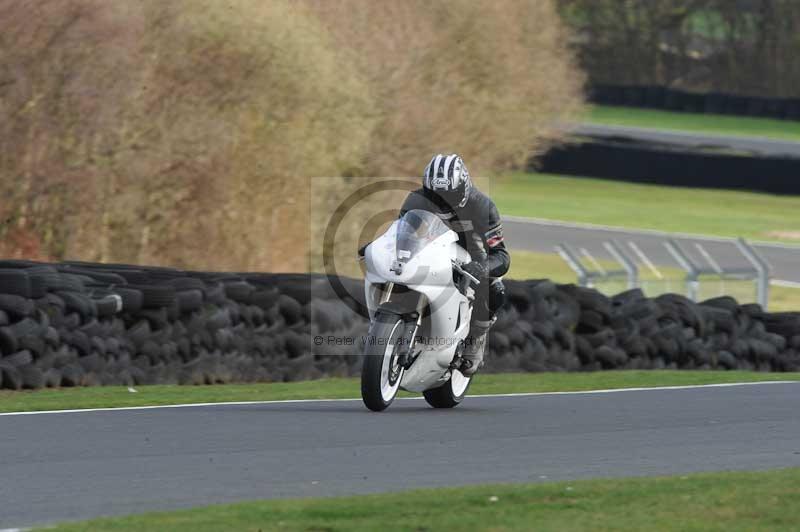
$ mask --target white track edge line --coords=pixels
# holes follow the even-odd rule
[[[279,400],[247,401],[216,402],[202,403],[191,403],[160,405],[149,405],[125,407],[108,407],[77,409],[52,410],[38,411],[12,412],[0,413],[0,417],[13,416],[47,414],[79,413],[147,410],[199,407],[230,406],[242,406],[268,404],[328,402],[361,401],[361,398],[331,398],[329,399],[295,399]]]
[[[682,385],[651,387],[639,387],[607,389],[594,390],[572,391],[532,392],[527,392],[503,394],[488,394],[468,395],[468,397],[480,398],[503,397],[516,397],[537,396],[560,395],[603,394],[637,391],[658,391],[681,390],[709,388],[718,388],[772,384],[798,384],[800,381],[784,380],[777,380],[775,381],[766,381],[710,384],[698,385]]]
[[[771,279],[770,284],[775,286],[793,288],[800,288],[800,282],[783,280],[775,279]]]
[[[671,237],[727,243],[737,241],[732,237],[725,237],[696,233],[670,232],[651,229],[633,228],[581,222],[573,222],[551,219],[506,215],[501,219],[513,222],[569,228],[596,230],[601,230],[624,233],[634,235],[638,234]],[[760,240],[748,240],[748,242],[758,246],[800,251],[800,245]]]
[[[196,403],[165,405],[157,405],[126,407],[112,407],[39,411],[13,412],[0,413],[0,417],[53,414],[108,412],[146,410],[218,406],[239,406],[281,404],[361,401],[361,398],[337,398],[333,399],[296,399],[278,400]],[[645,391],[661,391],[744,386],[751,386],[773,384],[800,384],[800,381],[786,380],[769,381],[707,384],[699,385],[685,385],[650,387],[620,388],[592,390],[559,391],[543,392],[527,392],[500,394],[488,394],[468,395],[468,398],[494,398],[540,396],[599,394]],[[423,397],[413,397],[409,398],[399,398],[400,401],[409,400],[419,400]]]

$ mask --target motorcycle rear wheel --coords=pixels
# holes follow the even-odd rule
[[[462,402],[466,394],[472,379],[463,375],[459,370],[453,370],[451,377],[446,383],[436,388],[424,391],[423,395],[428,404],[434,408],[453,408]]]
[[[364,356],[361,379],[361,387],[362,399],[367,408],[377,412],[385,410],[393,401],[398,391],[405,370],[398,362],[398,355],[403,343],[398,341],[403,338],[404,328],[404,320],[398,315],[378,313],[375,317],[370,329],[364,351]]]

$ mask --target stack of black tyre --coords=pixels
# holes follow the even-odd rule
[[[739,305],[735,299],[725,296],[696,303],[678,294],[666,294],[649,300],[639,289],[629,290],[610,298],[592,289],[568,285],[558,285],[546,280],[507,281],[508,304],[490,335],[491,358],[487,369],[498,371],[528,370],[533,371],[624,369],[736,369],[771,371],[800,371],[800,313],[767,313],[757,304]]]
[[[27,261],[0,261],[0,387],[7,389],[34,389],[43,387],[174,383],[189,384],[265,381],[284,381],[347,375],[357,372],[358,356],[311,355],[312,331],[354,336],[366,330],[366,321],[351,310],[348,318],[340,308],[346,305],[329,293],[311,303],[312,276],[285,274],[241,274],[181,271],[176,269],[72,262],[46,265]],[[323,327],[310,325],[313,315]]]
[[[340,278],[335,292],[328,278],[320,275],[201,272],[138,266],[70,262],[49,264],[21,261],[0,261],[0,388],[16,390],[68,386],[158,384],[207,384],[237,382],[306,380],[326,376],[353,376],[359,374],[361,343],[368,329],[361,280]],[[674,293],[649,299],[636,289],[609,298],[594,290],[542,280],[506,281],[508,301],[490,335],[486,371],[565,371],[633,368],[742,369],[781,371],[800,371],[800,313],[766,313],[756,304],[741,305],[726,296],[696,304]]]

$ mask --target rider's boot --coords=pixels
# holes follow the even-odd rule
[[[465,376],[470,376],[474,375],[483,363],[486,340],[488,332],[496,320],[496,317],[488,321],[474,321],[471,326],[462,355],[463,363],[460,369]]]

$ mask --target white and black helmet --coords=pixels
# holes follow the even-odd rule
[[[458,207],[462,208],[466,205],[472,185],[469,173],[461,157],[456,154],[437,154],[431,160],[424,172],[423,179],[423,187],[441,198],[452,208]]]

